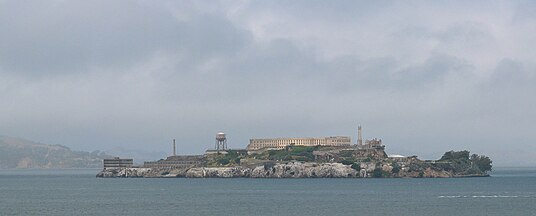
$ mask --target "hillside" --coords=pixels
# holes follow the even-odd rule
[[[89,152],[77,151],[73,151],[69,148],[61,145],[50,145],[38,143],[32,141],[16,138],[4,136],[0,136],[0,169],[21,168],[98,168],[102,167],[102,160],[105,158],[110,158],[111,156],[99,151]]]

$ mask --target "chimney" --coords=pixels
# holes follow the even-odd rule
[[[362,145],[363,147],[362,133],[362,129],[361,125],[358,125],[358,141],[357,145],[361,147]]]
[[[175,139],[173,139],[173,156],[176,156],[176,148]]]

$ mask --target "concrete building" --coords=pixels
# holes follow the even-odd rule
[[[382,140],[377,138],[365,140],[364,144],[363,142],[362,133],[362,128],[360,124],[358,127],[358,139],[356,145],[358,148],[363,149],[373,149],[384,148],[384,145],[382,144]]]
[[[382,148],[384,147],[382,143],[382,140],[381,139],[373,138],[375,139],[366,140],[365,143],[364,147],[367,148]]]
[[[257,139],[250,139],[250,142],[246,149],[249,151],[264,149],[283,149],[288,146],[292,145],[301,146],[351,146],[351,138],[344,136],[331,136],[333,137],[315,138],[279,138]]]
[[[179,156],[175,155],[176,156],[170,156],[165,159],[163,159],[156,161],[145,161],[143,167],[146,168],[178,168],[193,167],[202,166],[204,163],[204,156],[202,155],[183,155]]]
[[[125,168],[129,168],[133,166],[133,159],[122,159],[118,157],[116,157],[112,159],[104,159],[103,163],[104,167],[104,169],[110,169]]]

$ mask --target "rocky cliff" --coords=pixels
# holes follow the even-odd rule
[[[282,164],[280,163],[264,165],[251,168],[239,166],[227,167],[198,167],[182,169],[169,169],[141,168],[127,168],[103,170],[96,177],[176,177],[199,178],[229,178],[240,177],[263,178],[338,178],[357,177],[359,173],[348,165],[344,165],[340,163],[329,163],[292,162]]]
[[[253,178],[348,178],[371,177],[379,177],[434,178],[463,177],[450,172],[442,170],[439,171],[428,168],[421,172],[417,171],[399,171],[395,174],[382,176],[375,176],[375,168],[367,168],[368,165],[364,164],[364,167],[359,171],[351,167],[351,165],[345,165],[341,163],[325,163],[303,162],[290,162],[288,163],[282,163],[268,164],[251,168],[239,166],[225,167],[197,167],[178,169],[139,168],[125,168],[104,170],[97,174],[97,177],[144,177],[148,178],[155,177],[175,177],[198,178],[234,178],[238,177]],[[381,172],[388,172],[389,168],[385,167]]]

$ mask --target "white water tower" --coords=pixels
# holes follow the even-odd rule
[[[220,132],[216,134],[216,138],[215,149],[219,152],[220,150],[224,151],[227,150],[227,145],[226,140],[227,142],[226,135],[226,134],[222,132]]]

